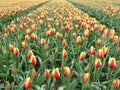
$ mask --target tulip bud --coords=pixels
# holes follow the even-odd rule
[[[69,67],[64,67],[64,75],[67,77],[69,77],[71,73],[71,71]]]
[[[49,69],[45,69],[44,73],[44,77],[47,78],[51,77],[50,76],[50,72]]]
[[[88,37],[89,35],[89,30],[85,30],[83,33],[84,38],[85,37]]]
[[[10,51],[14,52],[12,51],[14,51],[14,47],[11,43],[9,46]]]
[[[29,41],[30,37],[29,39],[29,35],[25,35],[25,40],[28,41]]]
[[[32,85],[32,81],[30,77],[27,77],[24,82],[24,88],[27,89],[31,87]]]
[[[100,46],[102,44],[102,40],[100,39],[97,40],[97,45]]]
[[[118,89],[120,86],[120,81],[118,79],[114,79],[112,83],[112,86],[116,89]]]
[[[62,45],[66,47],[68,46],[68,44],[66,40],[67,39],[63,39],[62,41]]]
[[[43,47],[45,44],[45,39],[41,38],[40,43]]]
[[[34,68],[32,70],[32,75],[34,79],[36,76],[36,72]]]
[[[65,58],[67,57],[67,52],[64,48],[62,52],[62,57]]]
[[[14,52],[13,50],[14,55],[18,55],[19,53],[19,49],[18,48],[14,48]]]
[[[13,65],[12,68],[12,73],[16,74],[14,73],[16,73],[16,69]]]
[[[81,42],[81,37],[79,35],[76,40],[76,44],[80,44]]]
[[[105,56],[108,52],[108,48],[104,46],[102,49],[103,51],[103,53]]]
[[[98,49],[97,53],[96,54],[98,58],[103,58],[104,56],[103,50],[102,49]]]
[[[58,68],[55,68],[52,73],[52,76],[57,79],[58,78],[60,77],[60,73]]]
[[[79,60],[83,61],[85,59],[86,55],[86,53],[85,52],[81,52],[80,57],[79,55]]]
[[[27,35],[30,35],[31,31],[30,33],[30,29],[27,29],[26,32]]]
[[[72,36],[72,38],[76,38],[77,34],[76,36],[76,33],[73,33]]]
[[[32,51],[33,50],[29,50],[27,54],[28,58],[29,58],[33,55],[34,55]]]
[[[92,46],[91,45],[89,52],[91,54],[95,54],[95,48]]]
[[[32,33],[32,37],[34,40],[38,40],[38,38],[36,34]]]
[[[114,68],[116,66],[116,62],[115,58],[111,57],[110,56],[108,63],[108,64],[110,68]]]
[[[22,42],[22,46],[24,49],[28,48],[28,44],[26,42]]]
[[[90,74],[89,73],[85,73],[82,78],[82,79],[84,83],[88,82],[89,78],[90,78]]]
[[[100,68],[102,64],[100,59],[96,59],[94,65],[96,68]]]
[[[7,84],[6,88],[7,86],[7,90],[10,90],[11,86],[10,82],[8,80]]]
[[[33,55],[31,55],[30,59],[30,63],[34,65],[36,65],[37,61],[35,56]]]

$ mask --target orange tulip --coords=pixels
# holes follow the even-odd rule
[[[66,47],[68,46],[68,44],[66,40],[67,39],[63,39],[62,41],[62,45]]]
[[[35,56],[33,55],[31,55],[30,59],[30,63],[34,65],[36,65],[37,61]]]
[[[14,52],[12,51],[14,51],[14,47],[11,43],[9,46],[10,51]]]
[[[85,30],[83,33],[84,38],[85,37],[88,37],[89,35],[89,30]]]
[[[47,78],[51,77],[50,76],[50,72],[49,69],[45,69],[44,73],[44,77]]]
[[[72,38],[76,38],[77,34],[76,36],[76,33],[73,33],[72,36]]]
[[[82,28],[86,27],[85,26],[85,23],[83,21],[81,24]]]
[[[79,60],[83,61],[85,59],[86,55],[86,53],[85,52],[81,52],[80,57],[79,55]]]
[[[85,73],[82,78],[82,79],[84,83],[88,82],[89,78],[90,78],[90,74],[89,73]]]
[[[120,81],[118,79],[114,79],[112,83],[112,86],[117,89],[120,87]]]
[[[32,71],[32,75],[34,79],[36,76],[36,71],[33,67]]]
[[[36,24],[33,24],[31,27],[33,31],[36,31]]]
[[[28,41],[29,41],[30,37],[29,39],[29,35],[25,35],[25,40]]]
[[[31,87],[32,85],[32,81],[30,77],[27,77],[24,82],[24,88],[27,89]]]
[[[60,73],[58,68],[55,68],[52,73],[53,77],[56,78],[56,79],[60,77]]]
[[[98,49],[97,53],[96,54],[98,58],[103,58],[104,56],[103,50],[102,49]]]
[[[112,57],[110,57],[108,63],[108,64],[110,68],[114,68],[116,65],[116,59]]]
[[[19,49],[18,48],[14,48],[14,52],[13,50],[14,55],[18,55],[19,53]]]
[[[38,38],[36,34],[32,33],[32,37],[34,40],[38,40]]]
[[[76,44],[80,44],[81,42],[81,37],[79,35],[76,40]]]
[[[95,48],[92,46],[91,45],[89,52],[91,54],[95,54]]]
[[[45,39],[41,38],[40,43],[43,47],[45,44]]]
[[[102,64],[100,59],[96,59],[94,65],[96,68],[100,68]]]
[[[105,56],[108,52],[108,48],[104,46],[102,49],[103,51],[103,53]]]
[[[67,57],[67,52],[64,48],[62,52],[62,57],[65,58]]]
[[[67,77],[69,77],[71,73],[71,71],[69,67],[64,67],[64,75]]]
[[[28,48],[28,44],[26,42],[22,42],[22,46],[24,49]]]
[[[33,50],[29,50],[27,54],[28,58],[29,58],[33,55],[34,55],[32,51]]]
[[[112,40],[114,38],[115,30],[111,29],[109,35],[109,39]]]
[[[97,45],[100,46],[102,44],[102,40],[100,39],[97,40]]]
[[[26,32],[27,35],[30,35],[31,32],[30,29],[27,29]]]

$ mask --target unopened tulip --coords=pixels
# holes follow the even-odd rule
[[[89,35],[89,30],[85,30],[83,33],[84,38],[85,37],[88,37]]]
[[[45,44],[45,39],[41,38],[40,43],[43,47]]]
[[[14,55],[18,55],[19,53],[19,49],[18,48],[14,48],[14,52],[13,50]]]
[[[30,29],[27,29],[26,32],[27,35],[30,35],[31,32]]]
[[[35,56],[33,55],[31,55],[30,59],[30,63],[34,65],[36,65],[37,61]]]
[[[11,43],[9,46],[10,51],[14,52],[12,51],[14,51],[14,47]]]
[[[27,77],[24,82],[24,88],[27,89],[31,87],[32,85],[32,81],[30,77]]]
[[[50,72],[49,69],[45,69],[44,73],[44,77],[47,78],[51,77],[50,76]]]
[[[27,54],[28,58],[29,58],[33,55],[34,55],[32,51],[33,50],[29,50]]]
[[[66,40],[67,39],[63,39],[62,41],[62,45],[66,47],[68,46],[68,44]]]
[[[112,57],[110,57],[108,62],[108,66],[111,68],[114,68],[116,65],[116,59]]]
[[[76,39],[76,44],[80,44],[81,42],[81,37],[79,35]]]
[[[102,64],[100,59],[96,59],[94,65],[96,68],[100,68]]]
[[[64,75],[67,77],[69,77],[71,73],[71,71],[69,67],[64,67]]]
[[[102,49],[103,50],[103,54],[106,55],[108,53],[108,49],[105,45]]]
[[[96,54],[98,58],[103,58],[104,56],[103,50],[102,49],[98,49],[97,53]]]
[[[58,78],[60,77],[60,73],[58,68],[54,68],[56,69],[53,69],[52,76],[57,79]]]
[[[64,48],[62,52],[62,57],[65,58],[67,57],[67,52]]]
[[[22,46],[24,49],[28,48],[28,44],[26,42],[22,42]]]
[[[72,38],[76,38],[77,34],[76,36],[76,33],[73,33],[72,36]]]
[[[83,61],[85,59],[86,55],[86,53],[85,52],[81,52],[80,57],[79,55],[79,60]]]
[[[33,33],[32,36],[32,37],[34,40],[38,40],[38,39],[37,35]]]
[[[120,81],[118,79],[114,79],[112,83],[112,86],[116,89],[118,89],[120,86]]]
[[[34,79],[36,76],[36,71],[33,67],[32,71],[32,75]]]
[[[91,45],[89,52],[89,54],[95,54],[95,48],[92,46]]]
[[[25,40],[28,41],[29,41],[30,37],[29,39],[29,35],[25,35]]]
[[[97,40],[97,45],[100,46],[102,44],[102,40],[100,39]]]
[[[85,73],[82,78],[82,79],[84,83],[88,82],[89,78],[90,78],[90,74],[89,73]]]

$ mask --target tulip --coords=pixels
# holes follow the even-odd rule
[[[7,90],[10,90],[11,86],[10,82],[8,81],[6,86],[7,88]]]
[[[67,57],[67,52],[64,48],[62,52],[62,57],[65,58]]]
[[[82,28],[86,27],[85,26],[85,23],[83,21],[81,24]]]
[[[108,53],[108,49],[105,45],[102,49],[103,50],[103,54],[106,55]]]
[[[102,44],[102,40],[100,39],[97,40],[97,45],[100,46]]]
[[[45,39],[41,38],[40,43],[43,47],[45,44]]]
[[[67,39],[63,39],[62,41],[62,45],[66,47],[68,46],[68,44],[66,40]]]
[[[92,46],[91,45],[89,52],[89,54],[95,54],[95,48]]]
[[[28,58],[29,58],[33,55],[34,55],[32,51],[33,50],[29,50],[27,54]]]
[[[102,64],[100,59],[96,59],[94,65],[96,68],[100,68]]]
[[[31,32],[30,29],[27,29],[26,32],[27,35],[30,35]]]
[[[112,83],[112,86],[116,89],[118,89],[120,86],[120,81],[118,79],[114,79]]]
[[[14,47],[11,43],[9,46],[10,51],[14,52],[12,51],[14,51]]]
[[[76,36],[76,33],[73,33],[72,36],[72,38],[76,38],[77,34]]]
[[[81,37],[79,35],[76,40],[76,44],[80,44],[81,42]]]
[[[36,29],[36,24],[33,24],[31,27],[34,32]]]
[[[27,89],[31,87],[32,85],[32,81],[30,77],[27,77],[24,82],[24,88]]]
[[[85,37],[88,37],[89,35],[89,30],[85,30],[83,33],[84,38]]]
[[[47,78],[51,77],[50,76],[50,72],[49,69],[45,69],[44,73],[44,77]]]
[[[36,71],[33,67],[32,71],[32,75],[34,79],[36,76]]]
[[[114,68],[116,65],[116,59],[112,57],[110,57],[108,62],[108,66],[111,68]]]
[[[85,73],[82,78],[82,79],[84,83],[88,82],[89,78],[90,78],[90,74],[89,73]]]
[[[13,50],[14,55],[18,55],[19,53],[19,49],[18,48],[14,48],[14,52]]]
[[[98,58],[103,58],[104,56],[103,50],[102,49],[98,49],[97,53],[96,54]]]
[[[52,73],[52,76],[57,79],[60,77],[60,73],[58,68],[55,68]]]
[[[29,39],[29,35],[25,35],[25,40],[28,41],[29,41],[30,37]]]
[[[35,56],[33,55],[31,55],[30,59],[30,63],[34,65],[36,65],[37,61]]]
[[[32,33],[32,37],[34,40],[38,40],[38,38],[36,34]]]
[[[69,67],[64,67],[64,75],[67,77],[69,77],[71,73],[71,71]]]
[[[28,46],[29,45],[25,42],[22,42],[22,46],[25,50]]]
[[[86,55],[86,53],[85,52],[81,52],[80,57],[79,55],[79,60],[83,61],[85,59]]]

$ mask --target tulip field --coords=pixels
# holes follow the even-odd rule
[[[100,7],[95,8],[88,4],[89,0],[35,0],[35,2],[23,0],[19,0],[24,3],[26,2],[30,4],[26,6],[27,10],[21,7],[15,14],[11,14],[12,12],[7,13],[9,14],[4,14],[6,11],[1,10],[2,12],[0,19],[0,90],[120,90],[120,29],[120,25],[119,14],[120,8],[118,5],[118,9],[113,10],[113,13],[108,12],[103,6],[100,10]],[[112,4],[114,5],[114,2],[106,0],[107,5]],[[92,0],[91,4],[96,5],[96,0]],[[19,3],[15,6],[21,6]],[[119,0],[118,0],[118,4],[120,4]],[[13,8],[13,11],[17,9]],[[88,7],[91,9],[86,9]],[[100,0],[98,0],[99,4]],[[112,8],[112,6],[109,7]]]

